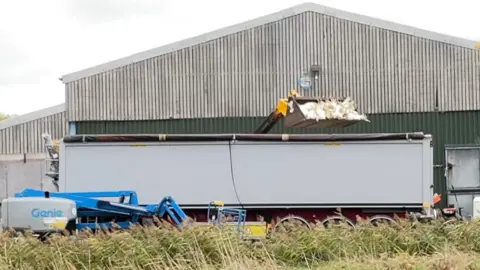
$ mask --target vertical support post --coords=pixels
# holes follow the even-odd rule
[[[76,122],[69,122],[69,135],[75,135],[77,134],[76,129]]]
[[[10,197],[9,196],[9,179],[8,168],[5,164],[5,176],[6,192],[6,198]]]
[[[4,172],[3,173],[3,175],[0,175],[0,180],[4,180],[5,182],[5,193],[3,198],[8,198],[8,169],[6,161],[5,163],[0,160],[0,173]]]
[[[477,185],[480,186],[480,166],[478,167],[479,171],[478,169],[477,180],[478,180]],[[480,163],[480,156],[479,154],[478,162],[479,160],[479,165]],[[480,149],[479,147],[477,150],[479,152],[480,155]]]
[[[428,216],[433,216],[432,205],[433,201],[434,189],[435,185],[434,174],[434,169],[433,146],[432,141],[433,143],[433,138],[429,136],[423,139],[423,161],[426,166],[423,166],[423,197],[424,209]]]

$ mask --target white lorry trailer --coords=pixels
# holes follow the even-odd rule
[[[353,225],[356,216],[378,220],[392,220],[394,215],[403,216],[411,212],[419,213],[429,208],[433,200],[433,149],[431,136],[420,133],[356,134],[319,135],[266,134],[136,135],[86,135],[66,136],[60,143],[59,176],[59,191],[64,192],[116,190],[134,189],[141,199],[140,204],[151,204],[157,202],[159,194],[168,194],[175,197],[187,215],[203,222],[206,218],[206,202],[220,197],[226,206],[241,207],[248,210],[248,221],[264,220],[273,223],[277,220],[297,219],[306,223],[317,220],[326,223],[335,220],[346,220]],[[343,218],[335,214],[337,208],[342,208]]]

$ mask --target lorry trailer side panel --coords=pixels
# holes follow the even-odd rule
[[[124,141],[62,142],[60,153],[60,192],[136,189],[141,204],[153,204],[166,194],[174,197],[182,206],[203,207],[212,200],[222,200],[228,205],[239,205],[252,208],[285,207],[294,208],[317,207],[352,207],[373,208],[386,207],[411,208],[420,207],[426,202],[431,202],[433,194],[433,155],[430,136],[426,136],[422,139],[377,139],[362,140],[353,138],[341,140],[277,140],[265,136],[262,140],[248,139],[237,139],[185,140],[133,141]]]

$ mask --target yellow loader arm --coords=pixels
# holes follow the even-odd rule
[[[289,98],[280,99],[276,106],[276,107],[271,113],[254,132],[256,134],[265,134],[269,132],[275,125],[279,120],[287,115],[288,109],[288,103],[290,98],[295,98],[298,94],[295,90],[291,90],[290,92],[289,90]]]

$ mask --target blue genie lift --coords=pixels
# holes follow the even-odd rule
[[[188,217],[181,208],[171,196],[164,197],[158,204],[144,205],[139,205],[137,193],[131,190],[115,191],[83,192],[53,192],[31,189],[26,189],[21,192],[15,194],[14,198],[10,198],[2,200],[2,218],[4,222],[3,227],[18,230],[30,229],[40,235],[45,235],[58,230],[66,230],[72,232],[77,230],[90,229],[94,231],[101,229],[109,229],[113,228],[128,229],[133,225],[148,225],[153,224],[153,218],[165,219],[180,229]],[[236,231],[241,239],[253,239],[264,238],[265,230],[265,224],[251,226],[246,224],[247,211],[244,209],[226,208],[221,200],[208,203],[207,222],[199,222],[198,225],[208,224],[220,227],[229,227]],[[117,200],[110,200],[106,198],[116,198]]]
[[[73,201],[76,205],[76,229],[79,230],[89,228],[93,230],[101,228],[112,228],[113,222],[121,228],[128,229],[133,224],[142,224],[143,221],[150,220],[154,217],[168,219],[180,228],[183,221],[188,217],[172,197],[168,196],[163,198],[158,204],[152,205],[140,206],[136,192],[127,190],[123,191],[83,192],[51,192],[32,189],[26,189],[21,192],[14,195],[18,198],[23,197],[61,198]],[[116,203],[102,198],[119,198]]]

